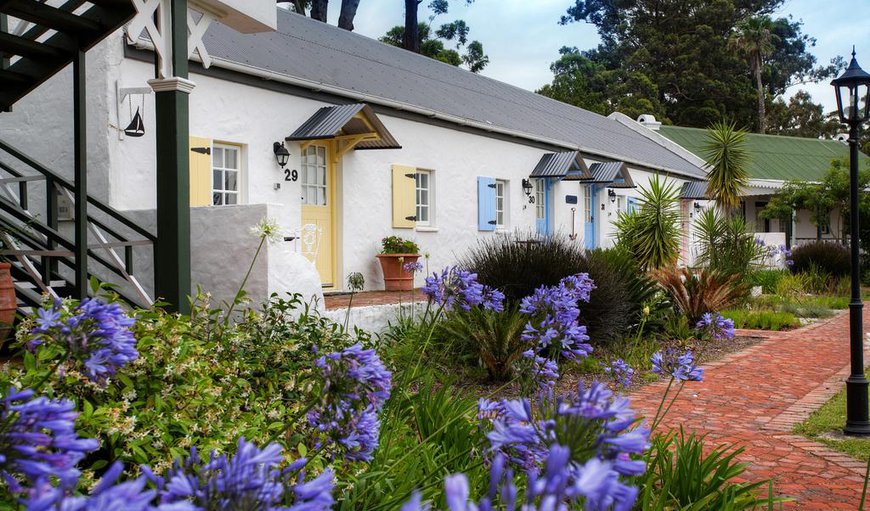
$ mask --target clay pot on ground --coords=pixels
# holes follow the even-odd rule
[[[419,254],[378,254],[377,257],[380,263],[384,277],[385,287],[385,291],[409,291],[413,289],[414,285],[414,272],[408,272],[404,270],[403,266],[408,263],[416,262],[420,256]]]

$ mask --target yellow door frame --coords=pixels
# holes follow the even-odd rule
[[[341,288],[341,280],[339,276],[339,259],[340,251],[338,250],[339,232],[340,227],[337,221],[337,211],[338,207],[337,198],[336,166],[340,157],[336,159],[336,142],[331,141],[307,141],[300,145],[301,153],[305,152],[309,146],[325,148],[326,178],[327,185],[326,196],[329,226],[328,241],[330,252],[332,283],[326,286],[322,279],[321,283],[324,290],[335,290]],[[318,250],[323,247],[326,240],[321,240]],[[303,205],[303,209],[307,206]],[[315,259],[314,264],[317,264]]]

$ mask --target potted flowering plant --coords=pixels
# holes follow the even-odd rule
[[[415,242],[396,236],[389,236],[382,239],[382,252],[376,256],[380,262],[384,277],[386,291],[407,291],[413,289],[414,279],[414,271],[408,269],[405,265],[414,264],[420,256],[418,246]]]

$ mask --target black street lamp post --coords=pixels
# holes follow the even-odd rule
[[[858,138],[860,125],[867,121],[870,111],[870,74],[862,70],[855,59],[854,47],[850,64],[842,75],[831,82],[835,89],[840,121],[849,125],[850,167],[850,234],[851,258],[850,341],[851,373],[846,382],[847,402],[847,418],[844,430],[844,434],[858,436],[870,435],[870,402],[868,402],[868,388],[870,384],[864,374],[864,358],[862,304],[860,285],[859,236]]]

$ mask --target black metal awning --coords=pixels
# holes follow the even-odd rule
[[[708,181],[689,181],[684,184],[681,191],[680,196],[681,199],[694,200],[705,200],[709,198],[706,196]]]
[[[400,149],[401,146],[379,119],[371,107],[365,104],[360,103],[327,107],[322,107],[290,135],[284,139],[288,141],[334,140],[345,141],[345,151],[351,149]]]
[[[565,151],[567,152],[549,153],[543,155],[536,166],[531,173],[529,177],[536,178],[564,178],[567,180],[576,180],[575,176],[582,178],[586,178],[590,177],[588,167],[578,151]]]
[[[589,168],[590,178],[582,181],[592,184],[605,184],[609,188],[634,188],[635,186],[632,180],[627,165],[623,162],[618,161],[614,162],[593,163]]]

